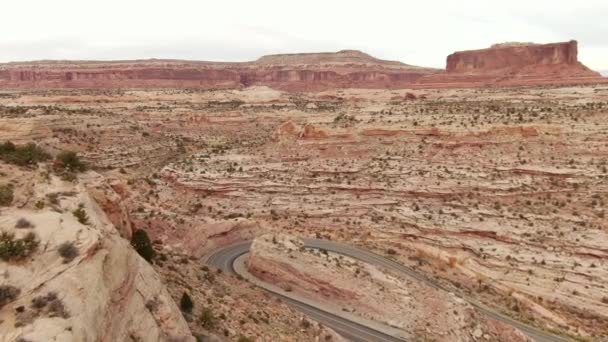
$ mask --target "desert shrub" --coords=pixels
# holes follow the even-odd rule
[[[21,291],[20,289],[10,285],[0,285],[0,310],[5,305],[15,300],[20,293]]]
[[[9,141],[6,142],[0,145],[0,159],[7,163],[22,166],[30,166],[50,159],[50,155],[45,151],[33,143],[25,144],[27,145],[18,146]]]
[[[58,205],[59,203],[59,194],[57,193],[50,193],[52,194],[47,194],[47,198],[48,198],[50,203],[53,205]]]
[[[79,249],[75,246],[73,242],[69,241],[67,241],[63,243],[58,247],[58,253],[63,259],[63,263],[68,263],[70,262],[79,255]]]
[[[55,292],[49,292],[45,295],[42,295],[34,297],[31,302],[31,308],[38,311],[38,313],[42,312],[46,312],[49,317],[60,317],[65,319],[70,317],[69,313],[65,307],[64,303],[58,297]]]
[[[82,204],[79,204],[78,208],[72,211],[73,214],[81,224],[87,225],[89,223],[88,216],[86,213],[86,211],[84,209],[84,204],[80,203]]]
[[[151,262],[155,259],[156,253],[153,248],[151,241],[145,230],[139,229],[134,232],[131,240],[131,244],[134,248],[146,261]]]
[[[34,228],[34,225],[28,220],[24,218],[20,218],[17,222],[16,221],[15,228],[22,229]]]
[[[254,341],[250,338],[244,336],[240,336],[237,341],[240,342],[252,342]]]
[[[155,298],[148,300],[145,305],[148,310],[152,313],[155,313],[158,309],[160,305],[160,303],[156,297]]]
[[[2,232],[0,235],[0,259],[6,261],[21,260],[29,256],[37,249],[39,242],[33,232],[28,233],[26,236],[20,239],[15,238],[14,233]]]
[[[57,155],[56,160],[56,168],[69,172],[81,172],[86,171],[86,163],[82,162],[76,152],[70,151],[64,151]]]
[[[200,317],[200,321],[203,327],[208,328],[206,329],[211,329],[215,327],[215,318],[211,309],[209,308],[203,308],[203,310]]]
[[[0,206],[10,206],[12,203],[14,198],[13,187],[11,184],[3,184],[5,185],[0,185]]]
[[[63,302],[58,298],[55,298],[49,302],[48,307],[48,312],[50,317],[60,317],[66,319],[70,317],[70,315]],[[50,292],[49,295],[51,294]]]
[[[194,305],[194,304],[191,299],[191,297],[187,294],[189,293],[184,292],[181,298],[180,303],[180,307],[182,311],[183,312],[187,313],[191,313],[193,309]]]
[[[43,209],[45,205],[45,202],[42,200],[40,200],[36,202],[35,207],[40,210],[41,209]]]

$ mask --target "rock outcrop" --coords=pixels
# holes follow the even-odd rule
[[[343,256],[305,249],[301,240],[292,236],[281,234],[259,236],[253,242],[249,259],[247,263],[248,270],[259,279],[283,288],[287,291],[297,293],[320,303],[329,303],[347,312],[352,312],[361,317],[386,324],[397,329],[400,336],[408,340],[418,340],[421,336],[438,341],[476,341],[484,334],[485,340],[500,341],[529,341],[522,333],[506,325],[479,315],[472,306],[452,294],[435,289],[416,280],[407,278],[384,269]]]
[[[13,207],[3,210],[0,219],[0,229],[3,234],[3,248],[8,235],[18,239],[31,235],[37,243],[27,256],[14,260],[4,254],[0,262],[3,275],[0,287],[13,289],[13,296],[0,302],[0,340],[6,341],[194,341],[192,334],[174,301],[153,268],[136,253],[127,240],[122,239],[113,225],[82,185],[74,185],[52,177],[48,183],[39,180],[21,185],[15,196],[16,203],[36,203],[36,209],[26,207],[19,209]],[[33,176],[29,173],[21,175],[27,179]]]
[[[520,74],[527,75],[532,74],[547,75],[551,73],[558,73],[558,76],[585,76],[596,77],[600,74],[591,70],[578,61],[578,50],[576,40],[564,43],[558,43],[541,45],[537,44],[498,44],[487,49],[457,52],[448,56],[446,69],[447,73],[466,73],[488,75],[496,74],[501,75],[509,75]]]
[[[528,85],[601,83],[606,81],[599,73],[590,69],[578,61],[578,45],[576,41],[549,44],[515,43],[496,44],[486,49],[456,52],[447,57],[446,72],[428,77],[423,80],[424,84],[448,87],[490,85]]]

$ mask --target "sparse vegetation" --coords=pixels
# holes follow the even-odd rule
[[[69,263],[79,255],[79,251],[78,249],[73,242],[69,241],[67,241],[63,243],[58,247],[58,251],[59,255],[63,258],[63,263]]]
[[[25,259],[33,253],[37,249],[39,242],[35,234],[32,232],[27,233],[23,238],[15,238],[14,233],[2,232],[0,235],[0,258],[4,261],[17,261]]]
[[[88,225],[89,223],[89,219],[87,214],[84,208],[84,204],[81,203],[76,209],[72,211],[72,214],[77,218],[78,222],[84,225]]]
[[[33,143],[31,143],[24,145],[18,146],[9,141],[6,142],[0,145],[0,160],[10,164],[21,166],[30,166],[35,165],[40,162],[43,162],[50,159],[50,155],[45,151]]]
[[[28,220],[24,218],[20,218],[16,223],[15,226],[15,228],[20,229],[25,229],[34,228],[34,225]]]
[[[134,248],[144,259],[150,263],[152,263],[156,255],[156,253],[152,246],[152,244],[146,231],[141,229],[137,229],[132,235],[131,244]]]
[[[70,315],[61,299],[60,300],[55,292],[49,292],[45,295],[37,296],[32,299],[30,307],[36,311],[37,311],[37,316],[45,312],[48,317],[58,317],[66,319],[70,317]]]
[[[10,206],[12,203],[14,199],[14,195],[13,188],[12,184],[2,184],[4,185],[0,185],[0,206]]]
[[[20,289],[14,286],[8,285],[0,285],[0,308],[1,310],[4,306],[13,301],[17,298],[21,291]]]
[[[87,168],[85,163],[81,161],[79,157],[76,152],[70,151],[64,151],[57,155],[56,160],[56,167],[57,169],[71,173],[76,173],[86,171]]]
[[[193,303],[191,298],[187,292],[183,292],[180,302],[180,308],[182,312],[190,314],[192,311],[194,307],[194,303]]]
[[[212,329],[214,328],[216,324],[216,320],[211,309],[206,307],[202,309],[202,312],[200,317],[200,321],[203,327],[207,329]]]

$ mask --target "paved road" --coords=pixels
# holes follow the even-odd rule
[[[345,337],[353,341],[402,341],[402,340],[385,334],[373,329],[337,316],[312,306],[287,297],[283,295],[275,293],[286,302],[316,320],[330,327]],[[304,239],[305,247],[323,250],[340,254],[354,258],[367,263],[386,268],[408,276],[437,289],[448,290],[410,268],[378,254],[345,244],[326,240]],[[568,342],[572,340],[548,333],[516,320],[497,311],[489,308],[468,298],[464,298],[486,316],[506,323],[522,331],[537,342]],[[248,253],[252,242],[248,241],[226,247],[214,253],[207,259],[207,263],[228,272],[236,273],[233,266],[234,262],[239,256]]]

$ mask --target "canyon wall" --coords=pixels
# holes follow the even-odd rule
[[[359,51],[347,50],[331,53],[288,54],[264,56],[254,62],[230,63],[170,60],[149,60],[98,62],[68,61],[46,61],[0,64],[0,88],[68,88],[161,87],[234,88],[256,85],[262,85],[289,91],[319,91],[338,88],[378,88],[383,89],[416,88],[469,87],[500,85],[586,84],[607,82],[600,74],[587,68],[577,60],[577,41],[542,45],[534,44],[500,44],[487,49],[458,52],[448,56],[446,70],[419,67],[397,62],[378,59]]]
[[[579,84],[592,84],[603,83],[607,81],[598,73],[590,69],[578,61],[578,45],[576,41],[549,44],[515,43],[497,44],[485,49],[456,52],[447,57],[446,68],[445,72],[429,76],[421,80],[422,84],[431,87],[461,87],[494,86],[556,85]]]
[[[528,73],[545,74],[545,68],[552,68],[556,67],[570,74],[592,76],[600,75],[592,71],[578,62],[578,52],[576,40],[565,43],[558,43],[541,45],[535,44],[498,44],[487,49],[457,52],[448,56],[446,71],[452,73],[505,74],[524,71]]]
[[[0,290],[13,294],[0,300],[0,340],[8,342],[19,341],[165,341],[186,342],[195,341],[183,316],[156,272],[131,246],[129,242],[121,237],[113,224],[89,193],[91,189],[99,190],[106,185],[103,177],[91,171],[77,183],[65,182],[52,175],[47,181],[40,181],[36,172],[2,164],[0,168],[16,186],[12,207],[4,207],[0,219],[0,230],[5,247],[7,239],[28,237],[37,243],[30,254],[20,259],[10,259],[5,252],[0,261],[3,277]],[[80,210],[84,215],[76,217],[75,210]]]

